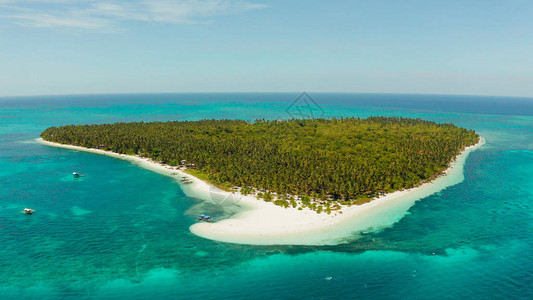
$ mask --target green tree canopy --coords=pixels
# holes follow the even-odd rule
[[[124,154],[137,155],[171,165],[179,165],[182,160],[195,165],[196,171],[215,184],[263,189],[281,194],[306,195],[316,198],[331,197],[345,201],[371,198],[381,193],[414,187],[439,175],[464,148],[478,142],[479,137],[474,131],[458,127],[452,124],[439,124],[418,119],[391,117],[371,117],[366,119],[354,118],[345,118],[274,121],[258,120],[251,122],[240,120],[216,120],[120,123],[96,125],[73,125],[47,128],[41,135],[44,140],[90,148],[98,148]]]

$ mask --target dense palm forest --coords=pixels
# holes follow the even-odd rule
[[[452,124],[439,124],[418,119],[387,117],[373,117],[365,119],[354,118],[275,121],[258,120],[251,122],[240,120],[216,120],[121,123],[97,125],[75,125],[47,128],[41,135],[43,140],[92,148],[98,148],[124,154],[137,155],[170,165],[179,165],[182,160],[194,165],[196,174],[220,186],[240,186],[246,192],[253,188],[267,190],[282,195],[302,195],[304,200],[311,198],[331,198],[348,202],[360,202],[382,193],[413,187],[440,174],[465,147],[477,143],[479,136],[473,131],[458,127]],[[272,194],[266,193],[263,198],[270,200]]]

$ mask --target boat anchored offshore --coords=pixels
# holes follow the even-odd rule
[[[25,209],[21,212],[23,213],[28,214],[32,214],[36,211],[34,209],[28,208],[23,208]]]
[[[73,174],[74,178],[85,177],[85,175],[80,174],[76,172],[71,173]]]
[[[197,219],[197,221],[212,222],[213,222],[213,218],[212,217],[205,214],[200,214]]]

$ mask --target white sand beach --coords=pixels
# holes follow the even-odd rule
[[[464,177],[463,171],[465,162],[470,152],[481,147],[486,141],[481,137],[479,143],[466,148],[451,164],[444,174],[432,181],[411,189],[399,191],[382,196],[362,205],[344,206],[339,211],[334,211],[329,215],[325,213],[319,214],[309,209],[284,208],[258,199],[252,195],[245,196],[240,194],[222,191],[205,182],[171,166],[163,165],[142,157],[119,154],[107,151],[54,143],[38,139],[43,144],[51,146],[105,155],[129,161],[142,167],[167,176],[173,176],[179,179],[186,176],[192,179],[193,183],[181,186],[185,193],[189,196],[212,202],[235,206],[238,212],[229,218],[212,223],[196,223],[190,227],[190,231],[197,236],[218,241],[243,244],[266,245],[284,244],[291,245],[333,245],[354,239],[359,232],[379,230],[391,226],[402,218],[416,201],[463,181]]]

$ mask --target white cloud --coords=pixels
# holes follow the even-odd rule
[[[109,25],[109,20],[86,17],[78,19],[70,17],[53,15],[47,14],[30,13],[24,14],[15,15],[8,17],[13,20],[15,23],[28,26],[39,27],[66,27],[86,29],[103,29]]]
[[[109,1],[81,0],[76,1],[70,0],[0,0],[0,21],[26,26],[37,27],[62,27],[91,30],[113,29],[119,27],[122,22],[130,21],[178,24],[189,24],[210,22],[212,17],[222,15],[242,13],[250,10],[264,8],[266,5],[236,0],[163,0]]]

